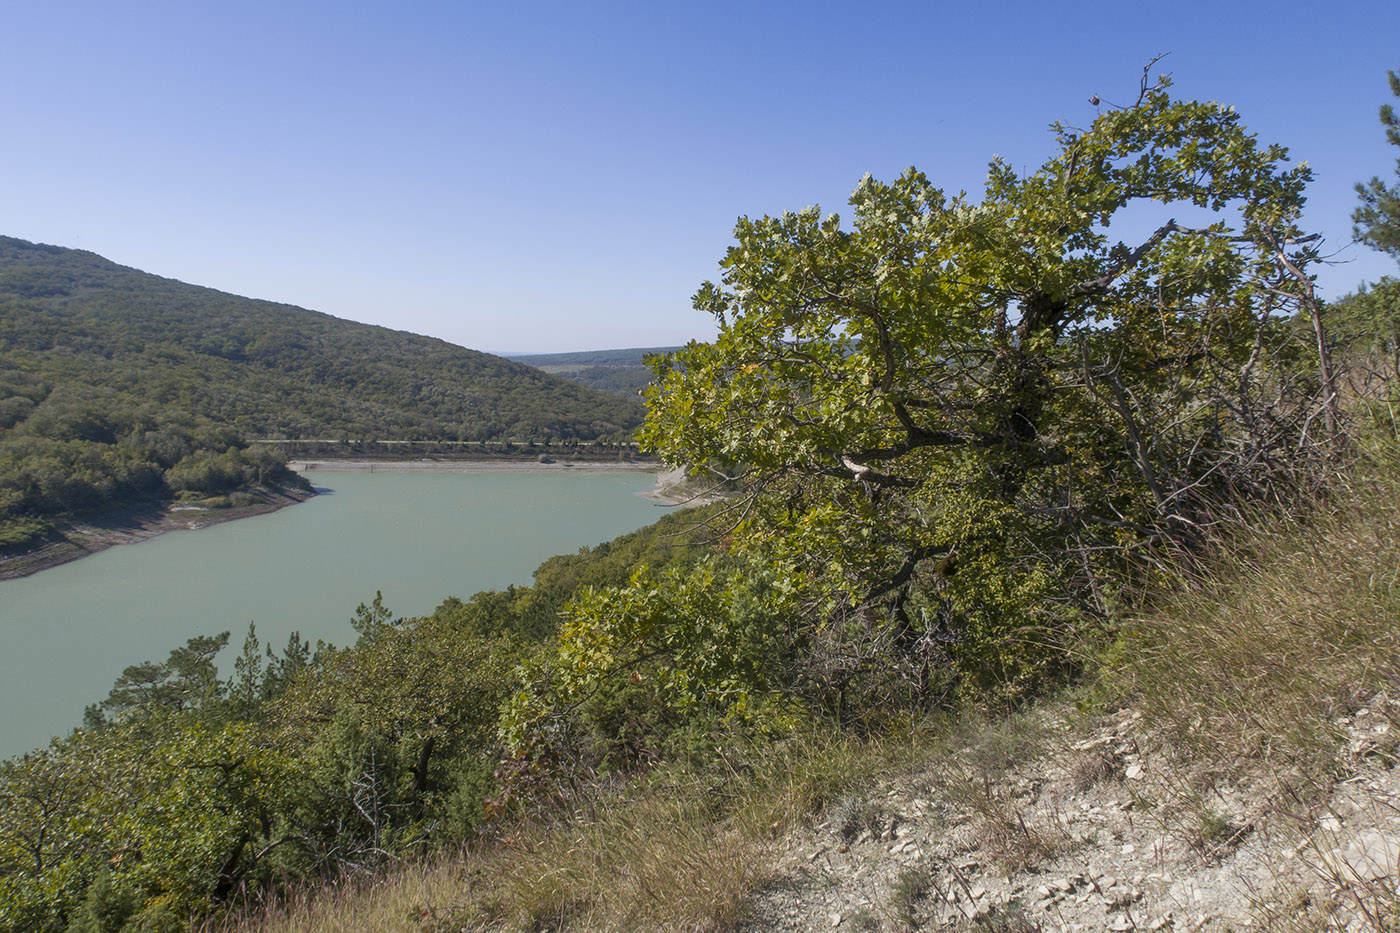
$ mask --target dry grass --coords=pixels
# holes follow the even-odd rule
[[[1055,857],[1066,849],[1070,841],[1058,823],[1049,826],[1028,812],[1027,802],[1009,776],[1019,769],[1034,769],[1035,764],[1060,750],[1065,736],[1046,715],[1049,703],[1044,708],[1021,711],[993,719],[970,709],[949,726],[939,740],[942,751],[925,763],[933,794],[968,816],[979,846],[988,853],[1005,875],[1020,872]]]
[[[1221,781],[1249,781],[1271,802],[1266,816],[1270,834],[1281,842],[1307,840],[1325,849],[1336,843],[1318,829],[1340,781],[1363,763],[1347,747],[1347,726],[1355,712],[1376,713],[1400,689],[1400,464],[1393,450],[1369,455],[1321,502],[1295,516],[1269,518],[1239,531],[1237,547],[1217,560],[1210,575],[1183,583],[1175,594],[1127,628],[1104,678],[1112,693],[1140,708],[1180,768],[1176,832],[1213,860],[1225,856],[1254,825],[1236,826],[1206,803],[1211,788]],[[1321,858],[1297,879],[1285,865],[1276,866],[1280,890],[1291,892],[1258,909],[1258,928],[1285,933],[1330,930],[1400,930],[1400,903],[1392,878],[1383,885],[1350,875]],[[1394,766],[1394,747],[1374,747],[1360,754],[1387,767]]]
[[[1296,519],[1267,521],[1239,533],[1240,549],[1219,559],[1214,575],[1184,584],[1176,595],[1127,627],[1107,680],[1130,698],[1168,735],[1177,752],[1201,765],[1228,769],[1249,760],[1304,779],[1318,778],[1335,760],[1338,741],[1337,719],[1377,692],[1394,686],[1400,673],[1400,475],[1392,456],[1375,457],[1354,472],[1349,486],[1335,489],[1329,502]]]
[[[815,735],[756,750],[728,769],[729,780],[690,776],[667,782],[653,774],[647,788],[615,793],[562,818],[518,825],[503,837],[426,864],[404,866],[375,879],[372,885],[327,886],[299,893],[279,906],[207,927],[206,933],[334,933],[365,930],[440,933],[463,930],[720,931],[732,929],[744,919],[750,894],[772,878],[774,840],[837,799],[850,788],[901,758],[907,749],[877,746],[836,735]]]

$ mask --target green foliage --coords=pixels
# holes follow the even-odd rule
[[[1307,300],[1306,282],[1287,273],[1314,258],[1296,224],[1310,172],[1249,134],[1231,107],[1170,99],[1161,82],[1131,107],[1100,115],[1086,131],[1056,124],[1058,153],[1026,175],[995,159],[982,201],[942,192],[913,168],[889,184],[865,177],[852,195],[853,228],[815,209],[738,222],[721,284],[705,283],[694,302],[718,322],[719,337],[659,360],[643,441],[671,463],[741,463],[752,498],[735,544],[808,578],[809,669],[841,709],[851,701],[847,674],[875,668],[900,670],[913,695],[931,703],[953,686],[975,696],[1022,696],[1067,660],[1092,623],[1106,619],[1119,584],[1161,552],[1193,547],[1237,497],[1278,495],[1307,483],[1316,452],[1303,439],[1318,408],[1317,380],[1301,363],[1305,348],[1281,317]],[[1146,222],[1157,229],[1133,244],[1115,237]],[[1163,204],[1193,219],[1191,225],[1164,219]],[[867,697],[890,697],[888,683]]]
[[[538,657],[528,688],[516,694],[502,721],[503,737],[512,749],[534,755],[566,756],[566,749],[538,747],[552,735],[566,736],[602,767],[629,766],[653,756],[689,721],[756,720],[774,711],[786,637],[797,594],[793,578],[755,563],[712,558],[657,574],[640,568],[626,586],[585,590],[565,607],[565,621],[553,650]]]
[[[376,640],[385,632],[403,620],[396,620],[389,609],[383,605],[382,591],[377,591],[371,605],[360,603],[357,607],[351,621],[352,626],[359,635],[362,642],[368,643]]]
[[[471,441],[628,438],[642,415],[635,398],[625,402],[526,367],[440,341],[340,320],[310,311],[232,296],[120,267],[92,254],[0,237],[0,548],[14,550],[43,541],[49,519],[91,516],[136,504],[159,505],[178,497],[210,508],[237,505],[239,491],[307,485],[286,471],[282,455],[265,445],[248,445],[246,438],[285,438]]]
[[[134,891],[114,883],[110,872],[102,870],[88,888],[81,907],[74,918],[68,925],[68,933],[119,933],[130,917],[137,911],[138,903]]]
[[[1370,286],[1364,284],[1357,292],[1345,296],[1330,307],[1328,320],[1334,336],[1343,347],[1355,351],[1380,354],[1393,360],[1400,354],[1400,280],[1390,277],[1385,277]]]
[[[48,748],[0,765],[0,793],[6,805],[0,812],[0,929],[62,929],[70,918],[78,929],[161,929],[165,918],[181,917],[229,894],[240,879],[256,875],[269,845],[270,814],[279,810],[292,777],[282,756],[256,742],[253,730],[245,724],[212,725],[185,714],[154,711],[149,715],[57,740]]]
[[[182,410],[245,435],[262,437],[484,439],[625,437],[640,420],[640,407],[546,375],[533,368],[432,339],[346,321],[286,305],[237,297],[124,268],[90,253],[0,237],[0,364],[44,385],[101,390],[123,406]],[[102,432],[100,424],[71,424],[68,431]],[[25,382],[25,397],[32,398],[34,383]]]
[[[1360,203],[1353,213],[1356,238],[1400,259],[1400,187],[1385,182],[1377,175],[1365,184],[1358,183],[1356,188]],[[1391,104],[1385,104],[1380,109],[1380,120],[1386,131],[1386,138],[1393,145],[1400,146],[1400,117]],[[1392,94],[1400,98],[1400,73],[1391,70],[1387,75]],[[1397,171],[1400,171],[1400,159],[1397,159]]]
[[[117,680],[107,699],[88,711],[88,724],[97,726],[108,720],[118,720],[134,715],[148,715],[159,712],[206,711],[223,697],[213,658],[228,645],[229,633],[224,632],[214,636],[197,636],[188,640],[185,646],[172,650],[166,662],[159,664],[149,661],[127,667]]]
[[[0,552],[25,550],[44,540],[53,533],[52,525],[42,520],[23,518],[13,518],[0,521]],[[3,500],[3,492],[0,492],[0,509],[4,509]]]
[[[302,760],[303,778],[295,821],[309,828],[320,858],[375,861],[390,852],[403,851],[426,837],[456,839],[481,822],[491,765],[485,753],[493,741],[498,707],[508,691],[508,675],[520,658],[519,650],[509,639],[480,637],[430,617],[383,628],[353,648],[324,654],[313,675],[296,680],[270,711],[279,744]]]
[[[561,611],[570,598],[587,587],[614,587],[626,584],[637,566],[644,564],[657,571],[669,566],[684,565],[713,549],[715,536],[705,522],[718,512],[715,506],[669,514],[651,525],[595,546],[582,548],[575,554],[552,556],[535,570],[533,586],[477,593],[467,603],[454,597],[445,601],[434,611],[434,618],[480,636],[507,635],[529,642],[541,642],[554,636],[559,628]]]

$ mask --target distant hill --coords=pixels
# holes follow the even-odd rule
[[[0,367],[41,376],[57,384],[124,393],[234,426],[251,437],[369,436],[387,438],[501,439],[538,437],[591,439],[627,434],[640,423],[643,409],[517,363],[431,338],[348,321],[288,305],[245,298],[160,277],[118,265],[92,253],[0,237]]]
[[[642,362],[647,355],[672,352],[680,347],[653,347],[589,351],[551,354],[513,355],[508,358],[592,388],[626,398],[635,398],[652,380],[652,370]]]
[[[59,534],[55,520],[94,516],[140,503],[159,505],[177,498],[235,507],[297,485],[277,452],[249,440],[298,438],[375,440],[509,441],[628,440],[644,414],[637,399],[623,400],[518,363],[429,338],[353,322],[284,304],[245,298],[125,268],[92,253],[0,237],[0,554],[31,548]]]

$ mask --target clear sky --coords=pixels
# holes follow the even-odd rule
[[[682,343],[714,332],[689,299],[727,248],[735,218],[818,204],[838,211],[864,172],[888,179],[913,163],[948,190],[978,192],[993,153],[1032,169],[1052,154],[1051,120],[1086,126],[1095,114],[1087,98],[1130,103],[1143,64],[1162,51],[1179,95],[1232,103],[1262,140],[1282,143],[1316,171],[1306,220],[1347,263],[1322,272],[1320,287],[1331,298],[1396,269],[1392,259],[1349,245],[1355,181],[1394,174],[1397,151],[1385,143],[1376,110],[1390,98],[1384,72],[1400,67],[1400,2],[996,2],[528,2],[78,2],[5,2],[0,33],[0,233],[94,252],[156,274],[502,352],[544,352]]]

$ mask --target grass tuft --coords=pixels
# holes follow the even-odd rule
[[[1240,532],[1234,550],[1219,556],[1213,574],[1185,582],[1151,612],[1126,624],[1105,679],[1159,725],[1182,758],[1228,771],[1254,761],[1297,780],[1316,780],[1334,766],[1340,737],[1338,720],[1377,693],[1400,684],[1400,510],[1400,473],[1393,456],[1378,456],[1355,470],[1348,486],[1339,484],[1328,501],[1295,518],[1270,518]]]

